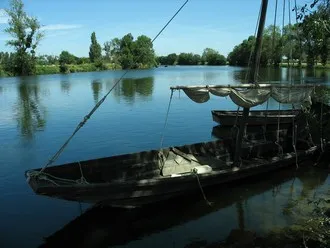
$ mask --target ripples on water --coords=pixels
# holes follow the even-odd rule
[[[66,75],[51,75],[16,78],[0,78],[0,162],[2,170],[0,174],[0,215],[1,219],[0,232],[0,247],[22,246],[33,247],[41,243],[42,237],[50,235],[79,214],[79,206],[74,203],[37,196],[32,192],[25,181],[24,170],[43,166],[64,142],[82,119],[104,95],[121,75],[123,71],[108,71],[104,72],[79,73]],[[169,86],[199,84],[236,84],[245,78],[244,69],[236,67],[199,67],[172,67],[130,72],[112,92],[106,100],[82,129],[78,133],[60,157],[57,164],[139,151],[149,149],[159,149],[166,111],[170,95]],[[131,247],[147,246],[153,241],[161,247],[168,247],[169,242],[177,242],[177,248],[197,237],[209,241],[218,240],[226,236],[231,228],[236,228],[239,222],[238,212],[244,211],[244,225],[249,226],[261,231],[273,225],[282,225],[286,223],[285,218],[279,218],[280,207],[287,202],[289,182],[276,182],[282,186],[282,193],[272,197],[272,183],[267,186],[249,184],[245,186],[254,194],[244,196],[244,201],[239,199],[243,188],[236,189],[229,188],[224,191],[217,191],[209,198],[216,198],[217,205],[215,210],[205,210],[204,203],[198,200],[173,206],[162,208],[161,212],[166,216],[160,225],[162,232],[148,236],[141,241],[131,241]],[[198,104],[191,101],[182,93],[175,92],[173,98],[164,139],[164,146],[179,145],[211,140],[212,127],[216,125],[212,120],[210,110],[215,109],[237,109],[229,100],[212,97],[208,103]],[[289,76],[287,69],[277,70],[266,69],[260,72],[261,81],[288,80]],[[312,74],[293,70],[293,78],[299,81],[301,75],[310,79],[315,77],[324,82],[329,82],[330,72],[316,71]],[[153,220],[147,234],[159,229],[153,226],[159,216],[159,212],[148,209],[145,219]],[[297,195],[300,191],[303,183],[297,180]],[[257,217],[261,210],[267,210],[265,215]],[[270,108],[277,108],[277,104],[270,102]],[[180,209],[173,212],[174,207]]]

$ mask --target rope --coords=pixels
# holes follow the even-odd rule
[[[169,102],[166,114],[165,122],[164,125],[161,137],[160,146],[160,150],[163,147],[164,133],[165,130],[167,125],[169,113],[172,99],[173,98],[173,94],[174,90],[171,90],[171,93]]]
[[[100,101],[96,103],[96,104],[89,114],[87,114],[84,118],[78,125],[72,134],[68,139],[62,146],[41,170],[40,173],[42,172],[59,157],[62,152],[74,136],[79,130],[87,121],[104,101],[107,97],[118,84],[124,77],[129,71],[129,69],[127,69],[111,88],[104,97],[102,97]],[[186,0],[182,5],[165,25],[157,34],[152,40],[151,43],[153,43],[166,28],[176,16],[183,8],[188,2],[190,0]]]
[[[289,79],[292,85],[292,64],[290,63],[290,59],[292,63],[293,59],[292,55],[293,51],[292,34],[291,15],[291,6],[290,2],[292,1],[288,0],[288,6],[289,12],[288,10],[289,20],[289,28],[290,36],[289,34],[290,40],[290,53],[289,58],[290,56],[289,63]]]
[[[292,120],[292,145],[294,150],[295,156],[295,161],[297,170],[299,168],[298,163],[298,159],[296,147],[297,139],[297,124],[295,124],[295,118],[293,115]],[[294,116],[294,106],[292,103],[292,112]]]
[[[298,38],[299,42],[299,61],[301,64],[302,56],[302,41],[300,35],[297,33],[299,32],[297,29],[296,33],[297,32],[296,34]],[[295,14],[296,24],[298,24],[298,18],[297,5],[297,1],[295,0]],[[301,76],[301,82],[302,80],[302,74]]]
[[[264,139],[266,142],[266,138],[267,124],[268,113],[269,103],[269,98],[267,101],[266,108],[265,119],[263,127],[263,133]]]
[[[323,137],[323,99],[321,102],[321,109],[320,124],[320,141],[321,151],[324,152],[324,148]]]
[[[285,8],[286,2],[287,1],[283,0],[283,11],[282,15],[283,13],[282,22],[282,36],[283,34],[284,29],[285,17]]]
[[[196,176],[199,187],[201,191],[202,195],[204,199],[207,204],[207,205],[212,206],[213,202],[208,201],[205,194],[201,184],[200,181],[196,168],[195,167],[192,171],[192,173]]]
[[[275,7],[275,15],[274,20],[273,31],[272,44],[273,60],[273,65],[275,65],[275,36],[276,28],[277,12],[278,0],[276,0]]]
[[[246,75],[245,74],[245,79],[244,81],[246,82],[250,72],[250,66],[252,58],[253,50],[254,49],[251,49],[250,56],[249,55],[248,66],[247,64],[248,69]],[[262,6],[260,6],[258,17],[256,24],[254,35],[255,38],[257,34],[258,25],[259,21],[260,21],[261,11]]]
[[[88,183],[83,174],[82,167],[81,168],[81,164],[82,163],[78,162],[80,170],[81,176],[80,182],[83,183],[88,184]]]
[[[279,102],[279,111],[277,125],[277,135],[275,144],[278,146],[278,152],[280,156],[283,156],[283,149],[281,145],[280,144],[279,132],[280,128],[280,114],[281,106]]]

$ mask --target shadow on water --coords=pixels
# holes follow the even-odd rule
[[[121,209],[106,207],[95,207],[90,209],[47,238],[40,247],[58,247],[62,244],[70,242],[72,247],[106,247],[120,245],[128,245],[130,241],[142,240],[150,235],[169,231],[175,228],[190,230],[190,232],[184,231],[184,243],[174,247],[205,247],[205,245],[230,239],[238,239],[250,229],[257,228],[266,219],[284,219],[281,209],[287,207],[287,202],[293,197],[290,193],[290,188],[295,187],[296,192],[303,188],[314,190],[323,185],[328,175],[328,171],[303,166],[298,170],[288,169],[271,174],[264,175],[261,181],[260,176],[241,181],[239,184],[230,183],[220,187],[205,188],[205,192],[209,201],[213,202],[212,206],[207,205],[200,194],[189,195],[184,198],[177,198],[167,202],[163,202],[136,209]],[[208,240],[203,239],[197,240],[193,235],[205,224],[206,219],[208,231]],[[261,207],[265,211],[270,207],[280,211],[271,211],[270,216],[266,213],[258,213]],[[232,218],[228,215],[228,209],[232,211],[236,217]],[[317,180],[310,177],[309,173],[313,174]],[[153,244],[156,240],[158,236],[153,236]],[[300,180],[302,185],[295,183]],[[173,239],[173,243],[180,242]],[[203,242],[203,246],[197,246]]]
[[[113,93],[115,97],[119,100],[123,97],[125,101],[131,104],[134,104],[137,99],[144,101],[150,101],[154,88],[154,77],[145,77],[143,78],[130,78],[122,79],[122,80],[119,85],[117,85],[114,89]],[[114,81],[110,84],[113,85]]]
[[[95,104],[99,101],[101,92],[102,92],[102,82],[99,80],[93,80],[91,84],[92,91],[93,93],[93,97]]]
[[[33,78],[33,82],[28,79],[21,78],[19,83],[17,84],[18,100],[15,106],[15,114],[19,129],[22,135],[28,138],[32,138],[35,132],[43,130],[46,124],[46,108],[42,105],[40,97],[40,88],[39,83],[37,78]]]

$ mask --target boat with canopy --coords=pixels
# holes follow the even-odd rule
[[[298,104],[307,109],[312,104],[311,100],[317,85],[262,84],[256,83],[257,70],[255,65],[249,84],[229,85],[215,85],[179,86],[171,87],[171,99],[175,90],[183,90],[190,99],[197,103],[205,103],[210,99],[210,95],[218,97],[229,97],[234,104],[244,108],[234,138],[171,147],[101,158],[57,165],[52,165],[72,138],[102,103],[114,87],[104,96],[76,128],[71,136],[43,168],[33,169],[24,172],[28,183],[36,194],[72,201],[92,203],[100,203],[115,206],[138,206],[178,196],[182,196],[195,191],[200,191],[207,202],[203,188],[233,181],[259,174],[273,171],[291,165],[298,165],[301,161],[312,158],[319,146],[297,136],[297,125],[293,119],[285,139],[280,141],[279,130],[275,140],[264,138],[259,140],[253,139],[244,139],[244,130],[250,108],[262,104],[272,97],[277,103]],[[260,45],[268,0],[262,0],[261,13],[255,53],[254,59],[257,65],[260,55]],[[165,127],[171,103],[170,99],[164,129]]]

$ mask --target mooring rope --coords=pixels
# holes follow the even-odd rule
[[[279,111],[277,125],[277,135],[275,144],[278,146],[278,152],[280,156],[283,156],[283,149],[281,145],[280,144],[280,139],[279,135],[280,131],[280,116],[281,106],[279,102]]]
[[[323,134],[323,100],[321,100],[321,109],[320,113],[321,111],[320,120],[320,141],[321,151],[324,152]]]
[[[207,204],[207,205],[212,206],[213,203],[209,201],[207,200],[209,199],[207,199],[201,184],[200,181],[196,168],[195,167],[192,171],[192,173],[196,176],[199,187],[201,191],[202,195],[204,199]]]
[[[297,170],[299,168],[298,163],[298,158],[296,146],[297,140],[297,124],[295,122],[294,110],[294,106],[292,103],[292,111],[293,115],[292,120],[292,145],[294,150],[295,156],[295,160]]]
[[[128,74],[129,70],[128,68],[104,96],[96,104],[93,108],[84,118],[77,126],[73,133],[72,134],[60,148],[47,163],[39,172],[40,173],[41,173],[58,158],[68,144],[74,136],[84,125],[93,114],[105,100],[107,97],[123,78]],[[160,35],[172,21],[183,8],[189,1],[190,0],[186,0],[170,19],[151,41],[152,44]],[[139,57],[142,56],[141,54]]]

